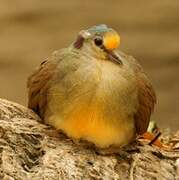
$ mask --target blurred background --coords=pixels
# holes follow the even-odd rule
[[[79,30],[88,28],[93,25],[104,23],[116,29],[121,34],[121,50],[132,55],[139,60],[150,78],[156,91],[158,99],[158,103],[153,117],[159,124],[160,128],[171,128],[176,131],[179,127],[179,0],[154,0],[148,1],[140,0],[136,1],[126,0],[100,1],[92,0],[91,1],[79,0],[72,1],[68,0],[63,1],[57,0],[49,1],[51,0],[32,0],[28,1],[20,0],[1,0],[0,3],[0,97],[17,102],[26,106],[27,100],[27,96],[26,81],[28,76],[37,65],[47,57],[55,50],[67,46],[73,41]]]

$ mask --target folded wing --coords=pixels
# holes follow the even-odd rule
[[[136,78],[138,87],[138,101],[139,103],[137,111],[134,115],[136,130],[137,134],[143,134],[147,130],[150,120],[151,113],[152,113],[154,109],[154,105],[156,104],[156,96],[152,86],[149,80],[146,75],[143,71],[142,67],[139,64],[132,56],[128,56],[124,54],[121,52],[118,53],[123,57],[129,62],[135,73]]]

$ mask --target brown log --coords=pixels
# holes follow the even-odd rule
[[[113,180],[118,179],[123,180],[127,179],[136,180],[156,180],[170,180],[179,179],[179,132],[175,134],[172,138],[167,136],[162,137],[170,144],[173,144],[173,150],[166,150],[160,149],[154,146],[134,144],[122,149],[117,155],[100,155],[91,147],[86,146],[81,143],[75,144],[72,140],[50,127],[41,123],[40,118],[30,110],[18,104],[6,100],[0,99],[0,179],[7,180],[44,180],[73,179],[77,180],[96,179]]]

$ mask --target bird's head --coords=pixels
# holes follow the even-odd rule
[[[115,62],[120,64],[122,63],[120,59],[115,51],[119,46],[120,44],[120,37],[116,31],[111,28],[107,27],[106,25],[102,24],[103,25],[94,26],[86,30],[84,30],[80,31],[76,40],[73,45],[74,47],[75,48],[85,52],[86,53],[90,53],[94,56],[100,59],[111,60]]]

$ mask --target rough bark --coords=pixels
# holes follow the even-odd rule
[[[173,149],[168,151],[160,149],[154,146],[145,145],[143,146],[136,143],[120,150],[119,154],[107,156],[96,153],[94,149],[86,146],[81,143],[76,144],[59,132],[48,126],[40,123],[40,120],[37,115],[30,110],[18,104],[6,100],[0,99],[0,179],[6,180],[21,179],[25,180],[58,179],[102,179],[106,180],[119,179],[123,180],[128,179],[143,180],[141,179],[153,180],[157,179],[161,180],[165,179],[170,180],[179,179],[179,132],[172,137],[164,136],[163,139],[173,145]]]

